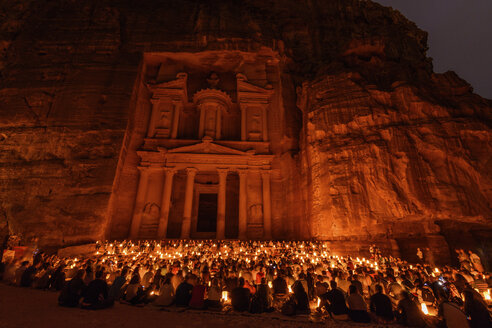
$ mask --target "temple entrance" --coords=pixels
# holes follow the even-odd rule
[[[196,231],[199,233],[214,232],[215,234],[217,227],[217,204],[218,198],[216,193],[200,193],[199,197],[198,214]]]

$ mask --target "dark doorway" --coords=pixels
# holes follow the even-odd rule
[[[217,210],[217,193],[200,193],[199,196],[198,219],[197,220],[197,232],[216,232]]]

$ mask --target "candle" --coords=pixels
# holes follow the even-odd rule
[[[427,307],[425,303],[421,303],[421,309],[424,314],[427,315],[429,314]]]
[[[485,300],[487,301],[491,301],[491,297],[490,290],[489,288],[487,291],[483,293],[484,297]]]

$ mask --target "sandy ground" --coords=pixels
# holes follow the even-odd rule
[[[386,325],[378,325],[358,324],[347,322],[336,322],[330,319],[323,323],[312,323],[307,316],[290,318],[277,313],[265,315],[257,315],[233,313],[219,313],[191,310],[182,310],[174,309],[163,311],[150,305],[140,308],[116,303],[113,308],[97,311],[91,311],[74,308],[62,308],[57,305],[58,293],[16,287],[0,284],[0,328],[27,328],[31,327],[42,328],[47,327],[51,328],[64,327],[72,328],[111,327],[131,328],[150,327],[214,328],[227,327],[241,328],[276,327],[294,327],[299,328],[308,327],[312,328],[323,327],[386,327]]]

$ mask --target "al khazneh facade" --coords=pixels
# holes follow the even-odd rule
[[[271,239],[274,235],[274,217],[282,225],[283,212],[278,208],[284,205],[278,201],[272,205],[272,199],[286,199],[281,194],[283,180],[278,158],[272,151],[272,135],[279,135],[281,109],[277,101],[281,84],[269,81],[266,64],[254,63],[257,71],[263,69],[263,74],[252,81],[237,69],[215,71],[202,68],[179,72],[171,78],[165,60],[157,65],[157,73],[152,79],[148,73],[144,84],[147,91],[140,101],[150,103],[142,113],[142,133],[145,129],[142,140],[136,150],[138,175],[135,191],[125,200],[133,203],[128,238],[208,238]],[[270,70],[277,69],[275,60],[269,59]],[[118,189],[130,188],[130,184],[121,182]],[[118,221],[118,217],[113,215],[112,222]]]

